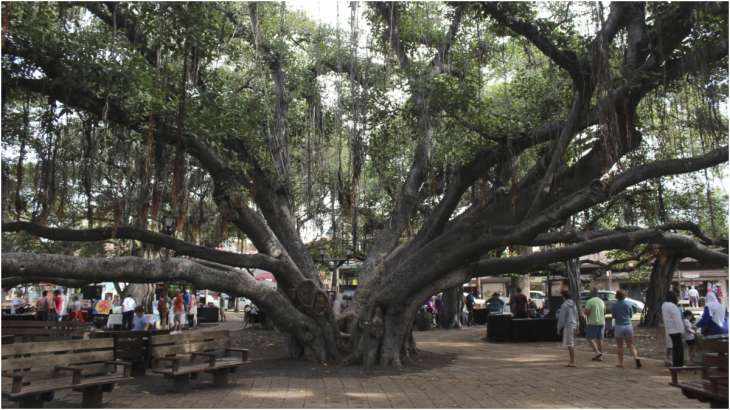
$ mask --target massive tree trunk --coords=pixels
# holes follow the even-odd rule
[[[464,303],[462,286],[461,285],[444,290],[442,296],[442,306],[438,313],[439,317],[439,326],[446,329],[461,328],[461,311],[462,313]]]
[[[682,258],[675,252],[669,251],[665,249],[660,249],[657,254],[652,270],[646,295],[645,314],[643,320],[642,325],[648,327],[657,327],[661,321],[661,306],[665,299],[666,293],[670,290],[672,281],[678,262]]]
[[[135,301],[138,306],[143,306],[148,314],[152,312],[152,305],[155,297],[154,290],[154,285],[152,284],[129,283],[123,290],[122,298],[130,295]]]

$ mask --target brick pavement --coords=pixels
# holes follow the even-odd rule
[[[232,386],[214,387],[209,376],[203,375],[192,383],[190,390],[180,394],[171,393],[170,383],[155,375],[148,375],[119,386],[112,393],[104,394],[105,408],[172,408],[179,407],[202,408],[472,408],[476,407],[497,408],[692,408],[707,407],[698,402],[686,399],[678,389],[668,386],[668,372],[658,360],[647,359],[643,369],[615,368],[615,356],[609,355],[604,363],[590,362],[591,354],[582,350],[577,353],[579,368],[566,368],[567,352],[555,343],[497,344],[483,342],[483,328],[461,330],[417,332],[416,337],[421,353],[416,364],[400,370],[377,369],[366,375],[357,367],[322,366],[283,358],[257,356],[257,348],[250,345],[252,364],[238,370]],[[80,392],[63,392],[45,406],[51,408],[67,408],[80,406]],[[16,404],[3,400],[2,407],[12,408]]]

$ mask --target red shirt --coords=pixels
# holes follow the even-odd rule
[[[57,314],[61,314],[63,305],[63,297],[60,295],[58,295],[54,297],[55,309],[57,313]]]
[[[513,314],[526,314],[528,301],[526,296],[523,294],[514,294],[511,298],[510,305],[510,309]]]
[[[182,295],[177,295],[174,300],[174,311],[177,313],[182,313],[184,310],[184,301]]]

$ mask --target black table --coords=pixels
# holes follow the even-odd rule
[[[494,342],[500,342],[509,341],[511,338],[511,326],[512,316],[508,314],[494,314],[492,315],[488,315],[486,320],[487,326],[487,340]]]
[[[219,308],[215,307],[197,307],[197,317],[199,323],[214,323],[219,321]]]
[[[481,309],[474,309],[473,314],[474,318],[474,322],[479,325],[483,325],[487,323],[487,315],[488,311],[485,307]]]
[[[515,342],[560,341],[560,337],[557,333],[557,320],[549,318],[535,318],[515,319],[510,315],[491,315],[487,317],[487,340],[495,342],[502,342],[506,341]]]

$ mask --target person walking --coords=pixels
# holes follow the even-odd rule
[[[64,301],[62,294],[60,290],[54,290],[53,304],[54,308],[53,312],[54,314],[52,320],[57,321],[55,320],[61,321],[62,317]]]
[[[179,289],[176,291],[176,295],[173,301],[173,305],[174,323],[173,330],[181,331],[185,319],[185,315],[184,300],[181,292]]]
[[[64,292],[63,289],[60,293],[61,301],[61,305],[60,310],[58,313],[59,317],[59,321],[64,321],[68,319],[69,313],[68,315],[69,309],[68,298]]]
[[[133,325],[134,314],[136,306],[136,301],[129,295],[124,297],[122,304],[122,328],[125,330],[131,330]]]
[[[682,340],[682,336],[684,332],[684,326],[681,313],[677,304],[678,300],[675,292],[669,291],[666,295],[665,300],[661,308],[663,321],[665,329],[665,333],[671,341],[672,357],[672,367],[684,367],[684,352]]]
[[[74,295],[72,299],[72,302],[70,307],[71,309],[71,319],[77,321],[82,321],[84,320],[81,312],[82,308],[81,303],[78,296]]]
[[[167,299],[164,295],[160,295],[157,305],[157,308],[160,319],[160,329],[167,329],[169,325],[169,309]]]
[[[221,294],[223,293],[218,292],[219,304],[219,308],[220,320],[223,322],[227,321],[226,320],[225,309],[226,309],[228,304],[227,301],[227,295]]]
[[[48,299],[47,297],[48,291],[43,289],[41,297],[37,300],[35,305],[36,311],[36,319],[42,321],[48,320],[48,309],[49,311],[48,303]]]
[[[443,308],[443,295],[444,294],[440,293],[436,296],[434,304],[435,308],[435,309],[437,313],[435,318],[437,326],[441,326],[441,319],[440,312],[442,312]]]
[[[189,314],[190,322],[189,327],[193,328],[197,327],[197,308],[198,302],[196,296],[193,294],[191,298]]]
[[[469,292],[465,299],[465,304],[467,311],[467,326],[474,326],[474,306],[476,302],[476,299],[473,293]]]
[[[596,355],[591,359],[594,361],[603,361],[603,344],[605,320],[605,305],[602,299],[598,297],[598,291],[595,287],[590,290],[590,298],[586,301],[584,312],[586,316],[586,337],[593,350]]]
[[[624,341],[626,344],[627,349],[631,351],[637,368],[641,368],[642,364],[639,358],[638,351],[633,340],[634,332],[631,320],[633,313],[632,305],[626,301],[626,295],[623,290],[619,289],[616,293],[617,302],[613,306],[612,314],[614,321],[614,337],[617,343],[618,363],[616,366],[622,368],[624,367]]]
[[[514,318],[527,318],[527,311],[528,301],[526,296],[522,293],[522,289],[518,287],[516,290],[515,294],[512,295],[510,299],[510,309],[512,314]]]
[[[46,304],[47,308],[47,311],[46,320],[53,321],[57,320],[56,316],[55,303],[55,291],[48,291],[46,295],[47,300]]]
[[[706,302],[702,316],[695,326],[701,330],[703,336],[708,339],[727,337],[728,333],[728,312],[726,307],[718,301],[717,296],[713,293],[708,293],[706,297]]]
[[[699,303],[699,292],[695,287],[694,284],[688,292],[688,295],[690,307],[698,307]]]
[[[190,289],[185,289],[185,291],[183,295],[183,300],[185,313],[186,315],[186,323],[189,323],[189,314],[191,299]]]
[[[561,306],[558,313],[558,318],[557,329],[559,334],[562,333],[562,346],[568,348],[569,356],[569,362],[566,367],[576,367],[574,345],[575,347],[575,334],[577,333],[578,323],[578,314],[577,307],[568,289],[562,289],[561,294],[565,300]]]

